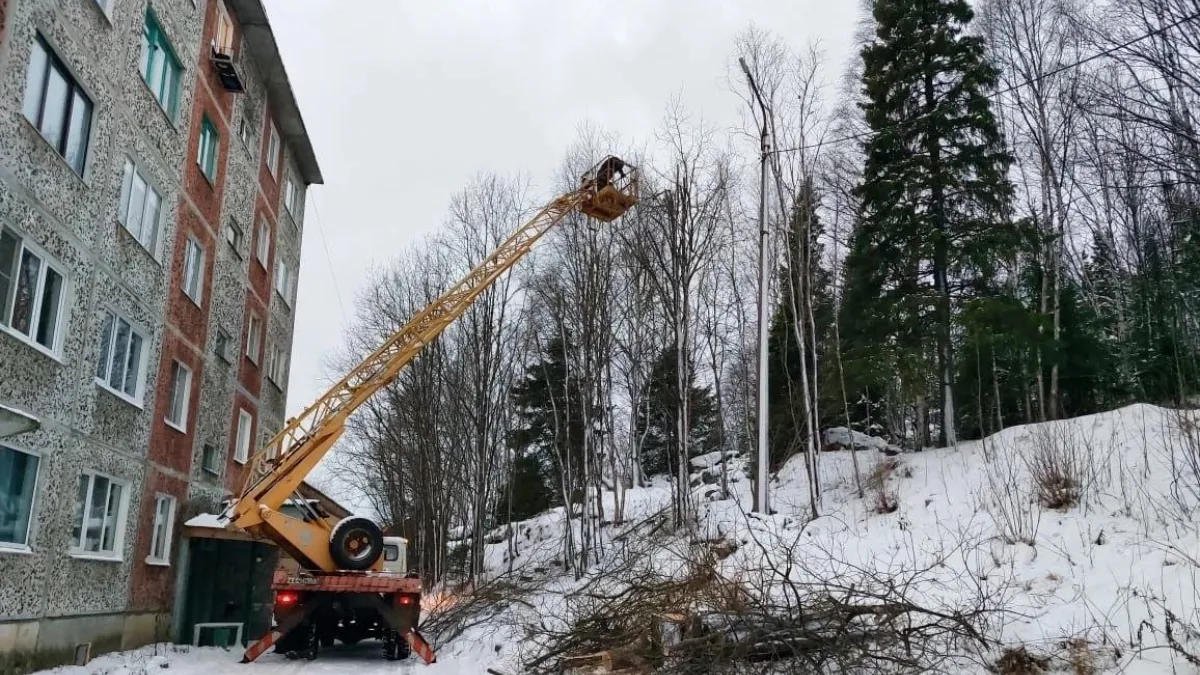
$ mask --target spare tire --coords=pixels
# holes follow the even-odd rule
[[[384,542],[381,528],[370,519],[361,517],[350,517],[342,520],[335,527],[330,538],[330,551],[332,559],[340,569],[358,571],[370,569],[382,554]]]

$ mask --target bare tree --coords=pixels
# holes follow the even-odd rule
[[[1005,93],[1001,100],[1001,111],[1007,116],[1010,140],[1014,146],[1020,182],[1031,218],[1043,232],[1039,263],[1043,270],[1039,310],[1042,315],[1051,317],[1052,337],[1056,345],[1062,338],[1063,245],[1069,235],[1074,177],[1077,161],[1077,136],[1080,124],[1083,72],[1069,66],[1081,58],[1082,46],[1080,33],[1073,24],[1073,17],[1083,13],[1076,0],[993,0],[982,7],[981,17],[993,60],[999,65]],[[1037,377],[1039,419],[1054,419],[1060,415],[1059,362],[1051,363],[1049,388],[1045,385],[1039,351]]]
[[[482,293],[456,323],[452,336],[456,353],[447,388],[455,416],[449,420],[448,437],[459,445],[460,471],[451,472],[463,481],[463,495],[467,502],[466,522],[479,534],[490,526],[491,510],[505,467],[505,437],[510,426],[511,413],[508,393],[514,384],[518,360],[515,324],[516,304],[516,280],[508,274]],[[483,261],[527,216],[527,181],[481,174],[451,200],[450,213],[441,234],[439,250],[463,272]],[[482,572],[484,536],[472,537],[468,582]]]
[[[713,131],[702,124],[693,125],[677,101],[669,108],[659,133],[659,139],[664,149],[666,170],[654,179],[643,174],[645,185],[643,203],[637,214],[638,232],[634,235],[646,239],[647,245],[624,247],[641,258],[637,261],[645,267],[668,322],[676,359],[675,463],[676,471],[673,506],[674,522],[677,527],[689,522],[691,510],[688,474],[691,428],[690,393],[693,387],[696,325],[696,286],[704,269],[713,264],[719,231],[724,221],[731,182],[729,158],[713,146]]]

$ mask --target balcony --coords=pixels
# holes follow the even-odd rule
[[[244,83],[239,73],[232,48],[213,43],[211,53],[211,62],[225,91],[236,93],[245,93]]]

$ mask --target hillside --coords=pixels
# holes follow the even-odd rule
[[[1200,440],[1194,429],[1180,430],[1176,411],[1138,404],[1111,412],[1054,423],[1013,427],[981,442],[889,458],[875,450],[857,452],[866,494],[858,498],[849,451],[820,454],[820,517],[807,523],[808,486],[802,458],[794,458],[779,473],[773,485],[773,516],[745,515],[752,501],[742,457],[731,461],[733,499],[721,500],[718,487],[704,484],[694,489],[699,515],[694,535],[665,535],[651,524],[669,506],[670,492],[666,482],[629,492],[629,524],[605,529],[607,540],[603,561],[577,582],[552,561],[562,553],[562,508],[516,525],[514,570],[525,579],[540,579],[539,591],[440,650],[453,661],[478,658],[506,672],[520,672],[516,662],[537,650],[523,632],[535,625],[534,635],[564,628],[569,616],[596,606],[579,600],[579,590],[601,583],[615,592],[622,584],[610,571],[633,567],[680,575],[696,548],[687,541],[727,542],[737,549],[714,566],[722,577],[777,597],[785,586],[836,591],[892,580],[900,595],[916,604],[937,609],[986,612],[979,624],[996,647],[984,654],[961,654],[976,664],[999,657],[1003,648],[1025,645],[1031,655],[1053,657],[1050,666],[1091,664],[1096,672],[1119,668],[1130,673],[1178,672],[1187,662],[1165,649],[1168,611],[1181,622],[1173,625],[1175,639],[1185,640],[1185,625],[1200,626],[1196,580],[1200,565],[1200,540],[1194,518],[1200,484],[1194,465]],[[1078,484],[1045,496],[1079,503],[1058,508],[1040,507],[1034,477],[1057,465]],[[493,575],[508,572],[508,542],[488,545],[488,562]],[[962,668],[958,658],[942,664]]]

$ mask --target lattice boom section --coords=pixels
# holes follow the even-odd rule
[[[506,240],[489,256],[449,290],[419,313],[316,402],[293,419],[254,456],[252,470],[243,490],[243,498],[270,483],[272,474],[280,477],[312,448],[315,434],[341,434],[342,419],[329,426],[330,421],[339,415],[346,416],[387,383],[429,343],[436,339],[446,327],[461,315],[480,294],[530,250],[536,241],[588,197],[588,192],[580,191],[558,198]]]

